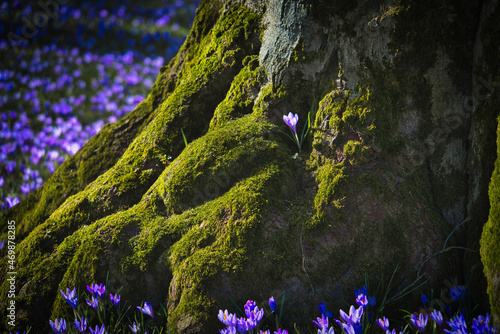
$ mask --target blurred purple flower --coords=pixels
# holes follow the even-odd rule
[[[20,186],[20,189],[25,196],[27,196],[30,192],[30,185],[25,183]]]
[[[6,169],[9,174],[13,172],[13,171],[16,166],[16,162],[14,161],[7,161],[5,163],[6,165]]]
[[[9,196],[10,197],[6,197],[7,208],[11,208],[16,205],[19,204],[19,198],[17,197],[12,198]]]

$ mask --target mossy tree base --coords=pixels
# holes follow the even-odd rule
[[[353,300],[352,289],[363,287],[366,273],[373,281],[391,276],[397,264],[400,268],[394,280],[396,291],[412,283],[420,274],[439,287],[445,278],[462,273],[460,253],[440,252],[451,231],[468,217],[467,142],[472,115],[462,107],[463,96],[470,92],[472,52],[460,46],[473,44],[478,10],[473,5],[403,4],[342,1],[332,4],[328,1],[209,1],[201,3],[192,31],[176,57],[162,69],[149,96],[126,118],[106,128],[60,168],[44,187],[2,217],[17,222],[18,242],[17,308],[19,328],[29,324],[42,331],[48,328],[48,319],[64,315],[69,308],[58,291],[75,286],[82,292],[87,284],[108,280],[108,290],[122,288],[122,299],[139,306],[143,301],[165,306],[171,331],[181,333],[208,333],[223,328],[216,316],[218,310],[253,299],[261,303],[285,293],[287,309],[284,323],[290,330],[295,322],[305,330],[315,316],[318,302],[328,302],[330,311],[342,306],[340,299]],[[298,148],[281,132],[288,131],[282,117],[290,112],[299,114],[299,130],[311,112],[312,129],[299,156],[294,155]],[[466,235],[461,229],[450,241],[463,247]],[[0,287],[2,313],[8,286],[6,282]],[[6,277],[6,259],[2,259],[0,277]],[[185,148],[181,128],[190,142]]]

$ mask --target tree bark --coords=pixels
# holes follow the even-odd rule
[[[498,13],[496,2],[488,3],[486,11],[477,3],[450,1],[297,1],[271,0],[201,1],[191,33],[176,57],[162,69],[149,96],[122,120],[108,126],[58,169],[45,186],[5,214],[4,219],[16,221],[18,235],[16,293],[19,327],[28,324],[47,329],[49,316],[63,316],[69,309],[58,290],[107,281],[108,291],[123,288],[121,298],[136,306],[147,300],[157,309],[161,303],[166,307],[171,331],[181,333],[208,333],[222,328],[216,312],[253,299],[260,303],[286,294],[285,326],[304,328],[317,316],[317,302],[327,302],[330,310],[343,306],[339,300],[354,301],[353,289],[363,287],[366,273],[372,282],[387,281],[398,267],[392,286],[396,294],[420,277],[439,289],[455,276],[464,285],[466,277],[473,277],[483,306],[487,298],[479,282],[484,279],[478,253],[480,232],[487,219],[488,183],[494,165],[498,92],[498,39],[492,38],[493,22]],[[297,131],[300,135],[310,112],[311,130],[303,143],[301,153],[290,139],[282,116],[291,112],[299,116]],[[1,312],[5,312],[7,261],[2,258]],[[418,293],[399,302],[399,307],[420,298]],[[483,79],[491,83],[489,91],[476,89]],[[491,287],[489,296],[498,295],[498,287]],[[457,250],[466,246],[477,252]],[[185,147],[181,128],[189,143]],[[499,266],[496,259],[487,266]]]

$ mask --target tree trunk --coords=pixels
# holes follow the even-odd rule
[[[107,281],[107,290],[121,289],[122,298],[134,306],[148,300],[156,309],[165,304],[170,328],[177,333],[209,333],[224,327],[217,319],[217,311],[253,299],[260,303],[285,293],[285,323],[291,330],[294,322],[304,329],[317,315],[317,302],[327,302],[331,311],[343,306],[339,300],[353,301],[353,289],[362,287],[367,273],[373,288],[399,266],[392,284],[396,293],[420,277],[439,289],[456,276],[463,285],[466,277],[473,277],[476,283],[484,280],[478,252],[481,229],[487,218],[489,180],[496,156],[495,137],[500,75],[498,68],[498,7],[494,1],[485,5],[463,1],[360,1],[208,0],[201,3],[191,32],[177,56],[161,71],[148,97],[123,119],[106,127],[75,155],[63,164],[43,187],[5,214],[4,219],[17,222],[16,306],[19,327],[29,324],[47,329],[48,319],[64,314],[68,307],[58,290]],[[282,118],[290,112],[298,115],[298,138],[310,113],[311,129],[299,153]],[[8,270],[5,257],[1,263],[1,313],[5,320]],[[479,284],[475,286],[484,306],[487,297]],[[498,295],[498,286],[490,288],[490,296]],[[451,246],[470,247],[472,252]],[[189,143],[185,147],[181,129]],[[487,264],[498,267],[498,259]],[[402,302],[416,300],[418,294]]]

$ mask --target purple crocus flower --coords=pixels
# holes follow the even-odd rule
[[[356,297],[361,294],[365,295],[369,295],[368,294],[367,290],[366,285],[364,287],[358,290],[355,289],[354,292]]]
[[[276,309],[276,305],[274,297],[273,296],[269,298],[269,305],[272,312],[274,312]]]
[[[87,284],[87,290],[92,294],[95,296],[100,298],[101,297],[105,294],[105,286],[101,282],[100,285],[98,285],[96,283],[92,283],[91,286],[88,286]]]
[[[243,334],[249,331],[250,329],[249,324],[246,319],[242,317],[237,320],[237,323],[236,328],[239,333]]]
[[[51,327],[55,334],[64,333],[66,329],[66,322],[63,318],[59,319],[61,320],[55,319],[54,323],[52,320],[49,320],[49,323]]]
[[[456,287],[455,286],[451,288],[450,295],[452,299],[456,302],[460,302],[459,301],[464,299],[465,297],[465,288],[464,286],[460,286]]]
[[[68,287],[66,290],[66,295],[61,289],[60,291],[65,300],[67,300],[67,301],[72,308],[76,310],[77,309],[78,299],[76,292],[76,288],[75,286],[71,292]]]
[[[223,312],[222,310],[219,310],[218,318],[225,326],[229,327],[234,326],[232,327],[236,326],[237,320],[237,318],[235,314],[228,313],[227,309]]]
[[[361,307],[361,306],[357,309],[356,310],[352,304],[349,311],[349,315],[348,315],[342,310],[340,310],[340,315],[343,320],[347,323],[349,323],[353,325],[359,324],[363,313],[363,307]]]
[[[0,240],[0,253],[3,248],[5,244],[5,240]]]
[[[443,323],[443,317],[440,311],[434,310],[433,311],[430,315],[431,319],[436,322],[436,324],[442,327]]]
[[[420,313],[418,318],[413,314],[412,313],[411,320],[412,324],[422,333],[426,332],[425,331],[425,328],[427,324],[428,319],[428,315],[426,314],[424,318],[424,314]]]
[[[363,307],[363,308],[367,306],[368,304],[368,298],[363,294],[359,294],[357,297],[356,301],[358,305]]]
[[[139,310],[144,314],[146,314],[154,318],[154,312],[152,307],[150,303],[146,302],[145,301],[144,306],[142,309],[140,306],[137,306],[138,311]]]
[[[9,196],[8,198],[7,196],[5,200],[7,204],[7,208],[11,208],[16,205],[19,204],[19,198],[17,197],[12,198]]]
[[[356,332],[354,327],[353,325],[349,323],[345,323],[338,320],[336,320],[337,324],[342,328],[345,333],[350,334],[360,334]],[[321,333],[319,330],[318,333]],[[360,325],[359,327],[361,327]]]
[[[221,330],[219,330],[219,333],[222,334],[237,334],[236,328],[234,327],[228,327],[228,328]]]
[[[115,307],[117,307],[120,301],[121,297],[119,295],[115,294],[116,295],[110,294],[110,299]]]
[[[372,296],[368,298],[368,302],[371,307],[374,307],[376,304],[376,300],[375,296]]]
[[[320,314],[324,314],[327,317],[333,317],[333,314],[331,312],[327,312],[327,308],[325,303],[321,303],[320,301],[319,306],[319,310]]]
[[[96,325],[95,330],[94,330],[91,328],[89,328],[90,333],[93,334],[105,334],[105,326],[104,323],[100,329],[99,326]]]
[[[293,115],[290,111],[289,116],[285,115],[284,114],[283,119],[286,124],[292,129],[296,136],[297,136],[296,127],[298,120],[298,114]]]
[[[134,321],[133,326],[131,326],[129,325],[130,330],[135,334],[139,331],[140,327],[140,323],[139,325],[135,323]]]
[[[22,184],[20,187],[21,190],[24,195],[27,196],[30,192],[30,185],[28,184]]]
[[[82,318],[82,320],[80,323],[76,318],[74,324],[78,331],[82,333],[86,333],[85,332],[87,328],[87,320],[86,318]]]
[[[383,329],[381,330],[387,331],[389,327],[389,321],[384,315],[383,318],[381,318],[377,319],[377,324]]]
[[[330,329],[325,328],[320,330],[318,330],[318,334],[334,334],[334,330],[333,327],[328,328]]]
[[[455,317],[449,321],[447,322],[451,329],[451,330],[444,329],[444,332],[448,334],[467,334],[467,326],[464,318],[462,314],[460,314]]]
[[[426,309],[429,307],[429,299],[427,295],[422,295],[421,298],[421,300],[423,304]]]
[[[321,318],[318,317],[317,320],[313,320],[313,323],[317,325],[321,330],[328,328],[328,317],[325,317],[325,316],[323,313]]]
[[[4,180],[3,176],[0,176],[0,187],[3,187],[4,185]]]
[[[97,310],[98,305],[99,303],[99,299],[94,296],[93,295],[91,300],[86,299],[87,304],[93,308]]]
[[[279,328],[277,333],[275,330],[274,334],[288,334],[288,331],[287,330],[283,330],[280,328]]]

